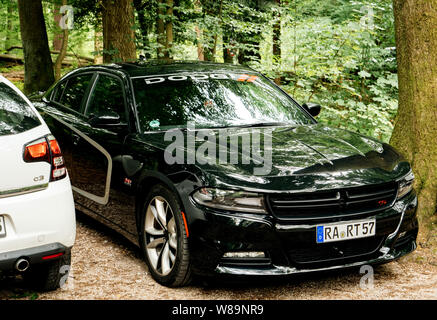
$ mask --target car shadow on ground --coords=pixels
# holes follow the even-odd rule
[[[139,247],[134,244],[121,234],[100,222],[85,214],[80,211],[76,210],[76,215],[77,221],[86,227],[90,229],[98,232],[109,238],[108,239],[114,244],[122,247],[129,251],[134,257],[139,259],[143,259],[143,256],[141,252]]]
[[[218,276],[214,278],[199,278],[194,281],[193,285],[203,286],[206,289],[242,289],[267,288],[287,286],[298,287],[312,282],[317,283],[322,287],[324,283],[331,285],[338,281],[345,282],[343,281],[359,283],[362,276],[359,272],[359,268],[351,268],[346,270],[336,270],[313,273],[286,275],[288,276],[250,276],[226,277]]]

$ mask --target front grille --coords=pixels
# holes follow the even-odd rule
[[[288,250],[288,256],[292,263],[297,264],[305,264],[303,265],[322,263],[326,264],[328,262],[338,263],[339,260],[346,260],[361,259],[365,256],[373,255],[378,250],[382,243],[384,237],[375,237],[371,238],[367,238],[328,243],[316,244],[298,247]]]
[[[357,187],[345,189],[338,189],[327,191],[322,191],[291,194],[276,194],[266,196],[266,201],[273,215],[281,219],[315,219],[348,216],[359,213],[366,213],[373,212],[385,209],[393,205],[397,192],[397,183],[388,183],[361,187]]]

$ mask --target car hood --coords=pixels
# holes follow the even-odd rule
[[[224,187],[242,186],[247,189],[294,190],[330,189],[330,188],[382,183],[394,180],[409,172],[409,164],[389,145],[359,134],[344,130],[332,128],[319,124],[312,125],[286,126],[255,128],[211,129],[196,131],[196,138],[191,140],[197,153],[210,155],[202,163],[196,162],[196,165],[206,173],[207,179],[206,184]],[[220,135],[225,132],[231,137],[239,137],[238,152],[239,157],[237,163],[231,161],[231,154],[235,152],[228,146],[220,142]],[[168,150],[174,149],[176,139],[164,138],[163,133],[154,136],[147,141],[157,147]],[[193,148],[186,148],[190,145],[188,132],[179,133],[179,138],[184,137],[186,143],[181,147],[179,142],[178,148],[184,153],[185,162],[192,155]],[[258,153],[259,148],[253,149],[253,140],[243,145],[241,137],[246,135],[253,138],[259,137],[262,152]],[[244,153],[244,145],[249,146],[248,152]],[[242,154],[248,155],[243,162]],[[203,132],[201,137],[198,132]]]

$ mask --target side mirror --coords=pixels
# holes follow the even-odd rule
[[[105,127],[109,126],[120,125],[121,120],[120,116],[116,113],[111,111],[107,111],[97,115],[92,115],[89,121],[90,124],[94,127]]]
[[[302,105],[313,117],[315,117],[319,115],[321,110],[321,106],[319,104],[311,103],[306,103]]]

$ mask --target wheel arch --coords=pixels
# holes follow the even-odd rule
[[[178,191],[171,180],[165,175],[161,173],[154,171],[146,170],[141,173],[139,178],[135,196],[135,215],[137,228],[139,235],[142,231],[140,226],[141,218],[141,211],[143,202],[146,196],[155,185],[160,184],[165,186],[174,193],[179,202],[182,210],[184,210],[184,204],[182,200]]]

